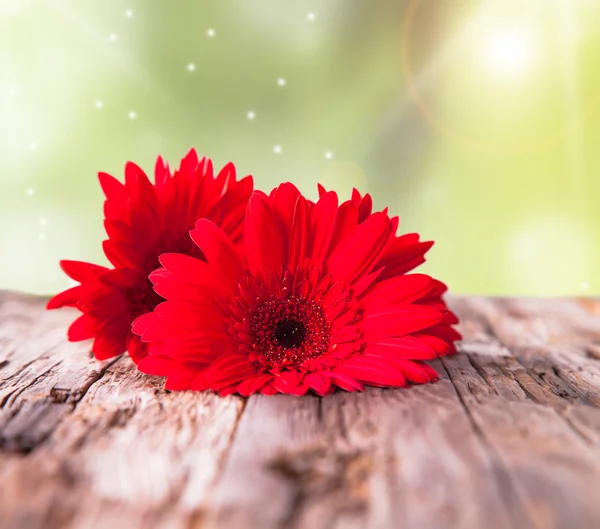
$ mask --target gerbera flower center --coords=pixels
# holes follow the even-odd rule
[[[302,323],[294,320],[285,320],[278,323],[275,327],[274,336],[278,344],[282,347],[287,349],[294,348],[301,346],[305,339],[306,333],[306,329]]]
[[[261,304],[252,316],[250,324],[250,334],[253,349],[259,354],[261,363],[269,364],[273,367],[292,367],[300,365],[307,360],[317,358],[327,352],[331,335],[330,327],[322,308],[319,303],[294,296],[285,299],[273,298]]]

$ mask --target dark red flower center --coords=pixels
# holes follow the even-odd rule
[[[320,357],[328,351],[331,334],[330,326],[319,303],[299,297],[292,296],[288,298],[273,298],[260,305],[251,318],[250,333],[253,349],[261,356],[260,361],[273,367],[291,367],[298,366],[307,360]]]
[[[287,349],[300,347],[306,338],[306,330],[302,322],[291,320],[284,320],[275,325],[274,335],[275,339],[280,346]]]

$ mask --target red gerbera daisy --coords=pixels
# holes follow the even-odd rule
[[[195,150],[191,150],[173,174],[159,156],[155,168],[155,183],[151,184],[144,172],[134,163],[126,164],[124,185],[108,174],[99,173],[99,179],[106,198],[104,206],[105,219],[104,223],[108,237],[103,246],[104,252],[114,268],[110,269],[89,263],[73,261],[61,261],[61,266],[65,273],[80,284],[57,295],[48,302],[48,309],[66,306],[77,307],[83,314],[69,328],[68,337],[72,342],[94,338],[92,350],[98,360],[114,357],[127,350],[136,363],[145,356],[147,347],[131,331],[131,324],[135,318],[152,310],[162,299],[154,291],[147,275],[159,266],[158,255],[167,252],[177,252],[203,259],[202,251],[190,240],[189,232],[200,217],[210,219],[229,236],[233,245],[240,244],[243,234],[243,219],[253,185],[251,176],[236,182],[235,166],[228,164],[214,177],[211,159],[199,160]]]
[[[160,257],[163,268],[150,274],[157,293],[168,300],[135,321],[132,329],[151,345],[148,356],[138,365],[143,372],[167,377],[167,389],[215,390],[222,394],[286,393],[300,396],[310,390],[322,396],[338,387],[350,391],[362,390],[363,385],[402,387],[409,383],[423,383],[438,379],[436,371],[422,361],[455,352],[453,341],[461,337],[452,327],[458,320],[441,299],[446,286],[426,275],[406,273],[421,263],[432,243],[420,241],[416,233],[396,237],[398,218],[390,219],[386,212],[371,213],[371,198],[354,193],[353,199],[339,205],[336,193],[321,191],[320,200],[311,204],[292,184],[282,184],[269,195],[255,191],[247,208],[244,235],[245,260],[241,259],[229,237],[214,223],[202,218],[190,235],[206,257],[206,261],[171,252]]]

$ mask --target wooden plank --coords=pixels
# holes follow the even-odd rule
[[[41,298],[0,291],[0,528],[234,528],[426,528],[507,529],[520,527],[586,529],[600,526],[600,327],[600,303],[593,300],[543,300],[456,298],[450,302],[460,315],[465,339],[457,356],[432,363],[441,375],[440,383],[403,390],[371,389],[361,394],[336,393],[328,397],[220,397],[209,394],[166,392],[160,380],[139,374],[127,358],[99,364],[89,357],[89,344],[68,344],[63,337],[73,311],[45,312]]]
[[[390,527],[391,519],[397,527],[426,527],[502,528],[510,526],[505,508],[499,497],[491,464],[462,409],[451,383],[446,377],[438,385],[401,391],[371,389],[363,394],[338,393],[326,399],[282,397],[262,397],[251,399],[237,431],[226,466],[213,496],[214,526],[275,528]]]
[[[596,487],[600,470],[597,459],[581,437],[567,424],[553,408],[532,402],[516,381],[499,370],[489,384],[476,370],[466,354],[444,359],[443,363],[473,423],[474,428],[488,448],[489,453],[496,462],[503,476],[503,495],[516,527],[591,528],[600,518],[600,492]]]
[[[206,394],[170,394],[161,389],[159,382],[136,372],[130,362],[120,361],[108,369],[104,377],[92,387],[72,412],[59,423],[49,439],[27,455],[15,458],[3,466],[0,476],[0,505],[7,527],[108,527],[111,520],[119,526],[135,527],[173,517],[180,523],[202,510],[211,484],[215,477],[243,406],[242,399],[231,397],[225,399]],[[27,525],[22,525],[24,512],[27,516]],[[105,516],[107,510],[113,515]]]
[[[23,301],[20,297],[0,306],[4,313],[0,328],[11,340],[9,362],[0,371],[0,457],[0,527],[18,528],[81,527],[143,527],[164,521],[169,527],[187,523],[201,512],[243,406],[242,399],[232,397],[223,399],[212,395],[188,393],[172,394],[163,390],[161,381],[138,373],[128,359],[112,362],[96,363],[89,355],[89,344],[66,344],[64,337],[66,326],[73,317],[71,311],[45,313],[40,301]],[[19,330],[11,336],[10,328]]]

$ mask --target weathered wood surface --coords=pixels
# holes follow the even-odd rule
[[[329,397],[284,397],[222,398],[209,394],[165,392],[159,380],[137,373],[128,358],[99,364],[90,358],[87,344],[68,344],[64,338],[65,328],[74,315],[71,311],[44,312],[42,298],[0,292],[0,527],[13,529],[92,528],[339,528],[468,529],[541,528],[600,529],[600,302],[587,299],[543,300],[456,298],[450,301],[462,319],[464,341],[457,356],[432,363],[441,375],[440,383],[403,390],[370,390],[362,394],[337,393]]]

